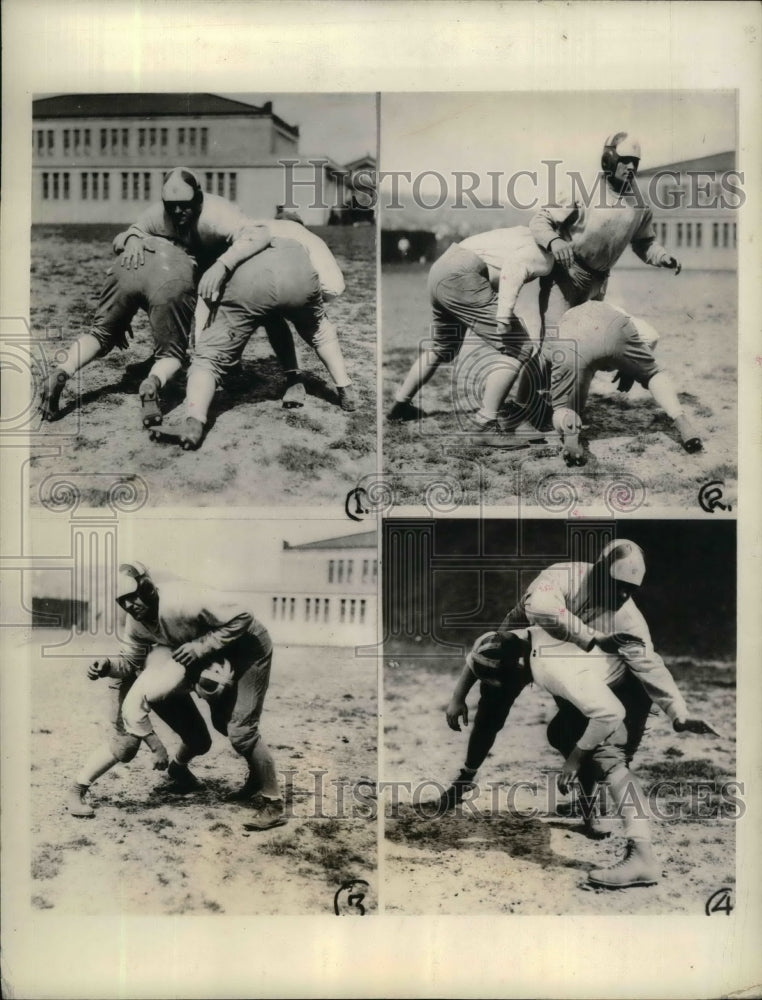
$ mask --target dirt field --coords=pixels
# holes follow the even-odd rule
[[[692,712],[711,720],[723,738],[676,735],[663,714],[653,715],[634,765],[647,790],[657,781],[710,782],[710,789],[694,785],[694,792],[667,786],[657,800],[667,819],[654,822],[654,845],[664,872],[657,887],[615,891],[586,888],[587,871],[616,862],[623,845],[616,818],[605,820],[614,835],[607,841],[591,841],[580,833],[580,820],[569,814],[569,799],[557,793],[558,807],[549,810],[546,788],[554,781],[546,772],[559,769],[562,759],[545,741],[545,724],[555,711],[551,697],[533,687],[522,693],[480,774],[479,816],[464,805],[461,812],[429,819],[417,803],[432,799],[455,777],[463,761],[468,734],[449,730],[443,714],[460,665],[435,670],[415,660],[401,658],[387,664],[385,672],[385,781],[429,783],[414,801],[410,792],[400,790],[397,811],[388,804],[384,853],[384,903],[386,911],[410,914],[652,914],[677,912],[701,915],[712,892],[735,884],[735,824],[724,814],[718,819],[716,785],[735,776],[735,666],[724,662],[668,661]],[[510,809],[507,785],[522,782],[537,782],[537,790],[517,790]],[[474,709],[479,692],[473,689],[468,708]],[[504,786],[494,792],[488,784]],[[535,807],[537,816],[525,815]]]
[[[35,908],[79,915],[156,914],[333,914],[334,895],[345,880],[358,877],[371,883],[364,901],[368,914],[376,909],[376,808],[367,786],[353,795],[352,786],[363,778],[375,784],[377,733],[374,660],[356,660],[352,651],[332,648],[276,647],[272,679],[263,717],[262,732],[273,752],[280,772],[291,772],[286,783],[286,803],[293,816],[287,825],[264,833],[245,833],[247,806],[223,802],[223,797],[240,784],[247,768],[226,739],[213,731],[213,748],[192,767],[206,787],[190,796],[168,796],[161,790],[165,779],[151,768],[151,754],[143,747],[132,763],[118,766],[93,785],[91,799],[97,813],[94,819],[73,819],[63,807],[63,792],[106,731],[108,681],[89,682],[84,676],[87,658],[35,659],[32,678],[31,809],[32,904]],[[178,739],[157,719],[154,725],[171,752]],[[345,783],[344,805],[338,809],[338,786]]]
[[[681,400],[703,436],[705,452],[697,456],[684,453],[669,419],[657,409],[649,394],[637,385],[627,395],[617,392],[604,372],[594,378],[585,418],[590,456],[585,468],[567,470],[557,453],[558,444],[537,445],[528,451],[508,452],[480,447],[468,433],[470,416],[477,408],[473,386],[477,340],[467,340],[457,365],[442,367],[416,400],[426,415],[418,423],[384,425],[384,464],[398,504],[420,503],[425,489],[419,477],[408,479],[410,469],[431,473],[432,481],[448,474],[457,480],[456,498],[465,503],[511,504],[519,494],[528,506],[541,506],[560,514],[570,514],[579,505],[608,503],[614,513],[637,510],[639,506],[670,506],[698,512],[697,495],[701,485],[711,480],[724,481],[726,498],[736,493],[737,413],[737,309],[735,272],[684,272],[679,276],[645,267],[636,270],[614,269],[606,299],[648,320],[662,335],[656,353],[677,382]],[[430,312],[426,289],[427,265],[389,265],[382,272],[384,375],[384,411],[389,410],[394,392],[417,354],[419,342],[428,336]],[[628,488],[612,497],[606,490],[623,475],[631,477]],[[537,283],[525,287],[520,301],[528,305]],[[562,490],[560,483],[570,483],[572,490]]]
[[[135,339],[126,352],[117,350],[82,370],[78,391],[72,382],[62,397],[63,418],[42,429],[42,448],[31,464],[31,500],[39,504],[39,484],[50,474],[134,473],[146,481],[150,505],[303,504],[325,501],[336,504],[361,477],[375,468],[376,362],[375,271],[375,227],[323,227],[318,233],[330,245],[345,275],[346,293],[326,307],[330,318],[337,324],[347,367],[360,396],[360,407],[355,413],[343,413],[328,377],[313,351],[296,338],[299,360],[307,374],[308,402],[301,410],[284,411],[279,402],[285,382],[262,331],[252,337],[244,353],[241,372],[215,397],[207,439],[199,451],[184,453],[176,443],[152,443],[141,425],[138,391],[152,347],[146,316],[140,311],[134,325]],[[34,337],[46,339],[48,357],[88,328],[105,272],[113,260],[110,247],[116,226],[39,226],[32,229],[31,318]],[[184,418],[184,378],[182,374],[166,392],[165,430],[177,433]],[[78,479],[84,503],[96,506],[105,503],[108,487],[97,479]],[[49,443],[62,446],[62,456],[50,456]]]

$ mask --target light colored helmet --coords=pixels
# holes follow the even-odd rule
[[[598,562],[607,565],[609,576],[613,579],[639,587],[642,583],[646,572],[645,562],[643,552],[637,544],[625,539],[616,539],[604,547],[599,558]]]
[[[119,603],[123,598],[132,596],[151,597],[155,592],[155,587],[146,566],[139,562],[120,564],[117,581],[115,598]]]
[[[613,176],[620,159],[627,157],[632,157],[640,161],[641,157],[641,147],[638,139],[626,132],[618,132],[609,136],[605,141],[601,161],[601,165],[605,174]]]
[[[185,168],[174,168],[166,178],[162,187],[161,197],[163,202],[191,202],[200,206],[203,200],[203,190],[197,176],[191,171]]]

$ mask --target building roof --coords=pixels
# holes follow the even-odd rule
[[[736,152],[731,150],[694,158],[678,161],[638,171],[638,177],[668,171],[685,172],[689,170],[696,171],[715,171],[722,172],[736,169]]]
[[[272,111],[272,101],[259,106],[207,93],[128,93],[102,94],[67,94],[33,100],[33,119],[44,119],[102,117],[106,118],[125,117],[153,118],[162,116],[181,117],[222,116],[269,117],[282,128],[297,138],[299,134],[299,127],[287,123]]]
[[[302,544],[291,545],[284,539],[283,550],[294,551],[341,549],[377,548],[377,534],[375,530],[365,532],[335,537]]]
[[[345,165],[345,169],[351,172],[361,169],[375,169],[376,165],[376,158],[369,153],[366,153],[365,155],[353,160]]]

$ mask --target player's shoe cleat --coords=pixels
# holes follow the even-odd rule
[[[141,384],[139,388],[139,394],[141,402],[142,418],[142,425],[147,428],[161,424],[163,419],[160,407],[160,396],[161,384],[157,376],[149,375]]]
[[[539,431],[527,421],[523,421],[515,426],[505,422],[498,415],[497,426],[499,432],[509,436],[513,435],[516,439],[524,442],[528,444],[537,443],[546,443],[546,438],[543,432]]]
[[[61,394],[68,379],[66,373],[60,370],[53,370],[43,382],[39,406],[39,410],[43,420],[50,422],[56,420],[59,415],[59,403]]]
[[[391,422],[401,422],[417,420],[425,415],[422,410],[409,401],[395,401],[387,415],[387,420]]]
[[[444,812],[452,810],[461,804],[466,795],[476,787],[476,784],[471,777],[467,777],[461,772],[458,778],[444,791],[436,802],[438,812]]]
[[[680,436],[682,446],[686,452],[693,454],[702,450],[702,441],[692,422],[683,414],[675,418],[674,422]]]
[[[290,380],[281,398],[282,407],[286,409],[299,408],[304,407],[306,400],[306,390],[304,385],[300,378],[297,376]]]
[[[188,794],[200,790],[203,786],[202,782],[192,773],[188,767],[175,761],[171,761],[168,766],[167,773],[168,783],[165,790],[170,793],[182,795]]]
[[[79,818],[91,818],[96,814],[85,798],[90,785],[74,784],[67,794],[66,804],[68,810],[71,815]]]
[[[498,448],[506,450],[517,450],[529,448],[529,443],[525,439],[517,437],[516,433],[503,433],[499,430],[498,421],[493,419],[480,423],[476,430],[479,446],[483,447]]]
[[[250,800],[261,791],[261,781],[250,771],[242,786],[227,795],[226,800],[232,802],[246,802]]]
[[[356,391],[351,384],[346,386],[337,387],[339,402],[341,409],[347,412],[352,412],[357,410],[358,406],[358,399]]]
[[[566,420],[560,430],[562,443],[561,454],[564,461],[567,466],[582,466],[586,464],[587,460],[584,448],[580,440],[581,427],[576,421]]]
[[[617,889],[655,885],[659,879],[658,864],[651,843],[645,840],[637,840],[629,839],[625,855],[618,863],[608,868],[594,870],[589,873],[588,880],[591,885],[603,888]]]
[[[248,821],[243,824],[245,830],[254,831],[262,831],[286,824],[287,820],[285,814],[283,800],[262,798],[253,810]]]
[[[183,430],[180,436],[181,447],[185,450],[194,450],[200,447],[204,437],[206,425],[194,417],[187,417],[184,424]]]

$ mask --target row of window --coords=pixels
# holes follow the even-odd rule
[[[272,597],[272,620],[283,620],[318,623],[327,623],[331,620],[331,606],[332,602],[335,610],[338,605],[338,623],[364,625],[366,621],[367,603],[366,599],[311,597],[302,598],[290,597]]]
[[[705,228],[711,229],[707,236],[713,249],[735,249],[737,244],[737,235],[736,222],[714,222],[710,223],[694,222],[656,222],[655,227],[658,240],[665,246],[674,246],[678,248],[692,248],[701,249],[704,245]]]
[[[133,127],[112,128],[85,128],[35,129],[33,135],[33,151],[39,156],[69,155],[87,157],[94,153],[123,156],[131,153],[153,155],[163,155],[176,154],[181,157],[196,154],[205,155],[209,148],[209,130],[205,127]]]
[[[353,579],[355,559],[330,559],[328,563],[328,583],[352,583]],[[361,567],[361,583],[377,582],[378,559],[363,559]]]
[[[42,176],[42,200],[69,200],[73,197],[77,197],[81,200],[109,200],[111,193],[111,182],[112,172],[104,171],[87,171],[72,173],[68,171],[43,171]],[[118,173],[120,181],[120,195],[122,200],[141,201],[150,201],[154,195],[158,197],[160,184],[154,193],[154,175],[147,171],[122,171]],[[237,197],[237,173],[228,171],[213,171],[204,173],[204,185],[207,192],[221,195],[235,201]],[[74,194],[72,186],[72,177],[79,190]]]

